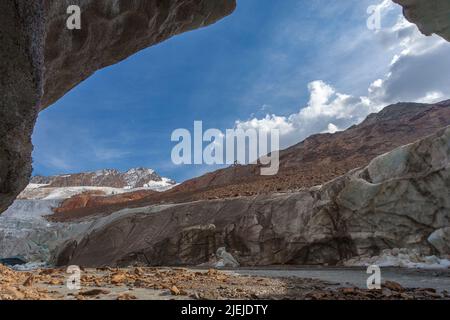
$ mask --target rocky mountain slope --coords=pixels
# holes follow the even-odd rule
[[[321,184],[341,175],[355,168],[365,166],[375,157],[402,145],[413,142],[428,135],[445,126],[450,125],[450,100],[434,104],[401,103],[389,106],[376,114],[369,115],[365,121],[344,131],[333,134],[319,134],[311,136],[300,143],[280,152],[280,169],[278,174],[273,177],[261,176],[259,165],[235,166],[213,172],[186,182],[177,187],[178,191],[207,189],[206,194],[216,193],[230,196],[243,193],[252,194],[310,187]]]
[[[384,249],[401,248],[412,250],[422,255],[439,255],[446,258],[450,253],[447,243],[450,230],[450,126],[422,140],[398,148],[374,159],[366,167],[352,171],[319,187],[297,192],[168,205],[157,205],[119,211],[107,217],[94,220],[88,232],[70,240],[57,256],[58,265],[73,264],[87,266],[120,265],[124,266],[136,263],[151,265],[192,265],[207,262],[219,247],[226,247],[242,265],[299,264],[335,264],[360,255],[378,255]]]
[[[131,201],[125,203],[119,195],[102,202],[92,201],[87,208],[84,201],[72,201],[65,209],[63,204],[59,211],[65,213],[54,218],[58,220],[74,219],[100,213],[107,214],[125,207],[136,207],[159,203],[178,203],[199,200],[209,200],[296,190],[308,188],[325,183],[344,174],[353,169],[366,166],[372,159],[402,145],[414,142],[450,124],[450,101],[444,101],[436,104],[401,103],[389,106],[376,114],[369,115],[365,121],[344,131],[333,134],[320,134],[311,136],[300,143],[280,152],[280,170],[277,176],[270,177],[260,176],[260,169],[257,165],[235,166],[213,172],[185,182],[164,193],[140,193],[135,195]]]
[[[159,176],[154,170],[146,168],[133,168],[124,173],[114,169],[107,169],[94,172],[51,176],[50,177],[36,176],[31,179],[31,184],[44,184],[48,187],[56,188],[63,187],[89,186],[132,189],[141,188],[148,188],[157,191],[164,191],[172,187],[177,183],[170,179]]]

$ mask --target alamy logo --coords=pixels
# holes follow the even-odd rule
[[[79,6],[77,5],[70,5],[67,9],[67,14],[71,15],[67,18],[66,24],[68,29],[71,30],[80,30],[81,28],[81,10]]]
[[[368,277],[367,282],[367,288],[370,290],[380,290],[381,288],[381,270],[379,266],[375,265],[370,265],[367,270],[367,274],[371,274],[372,275]]]
[[[80,290],[81,288],[81,271],[79,267],[74,265],[68,267],[66,271],[69,275],[67,279],[66,286],[68,290]]]
[[[201,121],[194,121],[194,133],[192,137],[190,130],[184,129],[176,129],[172,134],[170,139],[174,142],[179,142],[172,150],[171,158],[173,163],[177,165],[186,164],[228,165],[239,164],[259,163],[263,166],[260,171],[261,175],[274,175],[278,173],[279,167],[279,130],[274,130],[267,131],[252,129],[243,130],[241,129],[227,129],[225,133],[217,129],[209,129],[203,132],[203,125]],[[205,142],[209,145],[203,148]]]
[[[369,14],[369,18],[367,20],[367,26],[369,30],[378,31],[381,29],[381,13],[382,7],[378,5],[372,5],[368,7],[367,12]]]

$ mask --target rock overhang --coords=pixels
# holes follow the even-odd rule
[[[38,112],[54,103],[66,93],[100,69],[121,61],[141,50],[181,33],[210,25],[233,12],[236,6],[236,0],[74,0],[70,1],[54,0],[3,0],[0,5],[0,17],[3,25],[0,31],[0,137],[0,213],[7,209],[18,195],[27,185],[32,171],[31,153],[33,148],[31,138]],[[81,10],[81,30],[68,30],[66,23],[68,16],[67,9],[69,5],[78,5]]]
[[[417,25],[420,31],[424,34],[428,36],[436,34],[448,41],[450,41],[450,1],[446,0],[394,0],[392,1],[402,6],[404,15],[407,20]]]

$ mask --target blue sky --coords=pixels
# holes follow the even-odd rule
[[[383,16],[383,31],[376,33],[366,28],[367,7],[380,1],[353,0],[343,1],[315,0],[310,1],[288,0],[240,0],[236,11],[230,16],[209,27],[177,36],[161,44],[142,51],[120,63],[102,70],[75,88],[54,105],[41,112],[34,133],[34,174],[46,175],[90,171],[106,168],[125,170],[134,167],[149,167],[179,182],[216,168],[203,166],[174,166],[170,157],[174,143],[170,141],[171,132],[178,128],[192,129],[194,120],[202,120],[205,128],[217,128],[224,130],[235,126],[266,125],[278,116],[287,126],[284,146],[298,142],[309,134],[323,131],[331,125],[340,129],[359,121],[370,111],[376,111],[381,104],[395,101],[395,95],[385,99],[389,88],[383,85],[393,83],[392,68],[412,59],[398,43],[400,30],[411,42],[405,45],[415,48],[420,45],[425,46],[409,25],[393,30],[400,13],[399,7],[392,5]],[[433,100],[444,95],[440,87],[427,92]],[[370,107],[361,107],[361,96],[367,97],[371,102]],[[421,96],[405,94],[401,99],[421,100]],[[378,83],[371,89],[377,78],[384,84]],[[437,38],[428,41],[441,44]]]

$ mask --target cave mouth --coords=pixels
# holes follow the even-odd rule
[[[60,3],[48,1],[43,8],[36,2],[32,15],[26,7],[0,4],[0,16],[8,21],[0,36],[8,44],[0,49],[0,58],[14,56],[11,64],[0,64],[0,70],[11,76],[0,94],[10,109],[0,108],[0,133],[7,132],[0,144],[0,212],[8,208],[0,218],[0,239],[6,235],[9,241],[0,241],[0,253],[9,253],[0,263],[29,265],[33,268],[76,264],[90,267],[143,265],[191,265],[214,268],[282,264],[289,268],[301,265],[324,266],[360,265],[391,260],[403,267],[407,263],[421,267],[448,266],[448,232],[445,185],[449,128],[433,131],[449,123],[450,90],[448,57],[450,46],[437,35],[425,37],[419,32],[432,33],[421,19],[417,27],[405,19],[416,15],[386,1],[369,7],[362,1],[325,11],[310,2],[292,7],[296,0],[267,4],[249,0],[236,11],[234,0],[188,0],[116,2],[114,7],[102,1],[80,0],[90,23],[83,31],[58,31],[67,18]],[[174,146],[173,131],[185,127],[195,135],[198,120],[222,133],[229,128],[266,130],[279,129],[284,173],[266,180],[253,179],[258,166],[247,166],[235,161],[231,167],[205,174],[221,167],[199,162],[194,166],[177,166],[170,157]],[[34,143],[34,180],[17,200],[15,196],[27,186],[31,172],[32,139]],[[315,175],[305,186],[291,181]],[[16,34],[6,34],[18,25],[22,28]],[[139,268],[133,269],[134,275],[142,275]],[[105,184],[96,189],[92,181]],[[205,26],[209,28],[178,35]],[[233,11],[233,16],[218,22]],[[428,223],[431,216],[438,224]],[[183,182],[179,187],[172,179]]]
[[[4,1],[0,6],[3,26],[0,32],[2,43],[0,51],[2,80],[0,90],[1,97],[0,114],[1,118],[0,131],[2,138],[0,142],[0,213],[9,207],[17,196],[28,185],[32,171],[32,160],[31,155],[33,148],[31,139],[38,112],[46,108],[97,71],[121,61],[141,50],[160,43],[178,34],[211,25],[232,13],[236,6],[235,0],[194,1],[176,0],[162,1],[156,0],[131,2],[116,0],[80,0],[77,4],[82,16],[81,31],[69,27],[68,19],[71,15],[64,1],[49,0],[30,3],[23,1]],[[106,156],[111,154],[110,150],[99,150],[100,155]],[[64,164],[56,156],[53,165]],[[65,132],[69,127],[62,126],[61,132]],[[42,163],[51,163],[45,156]],[[35,157],[36,164],[41,161],[39,157]],[[76,134],[83,134],[81,129]]]

